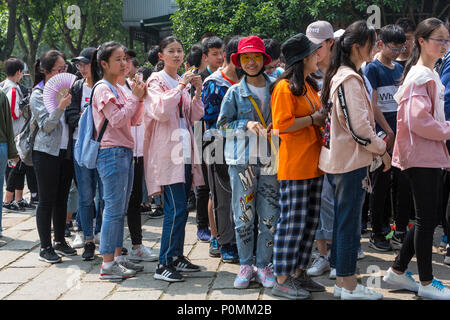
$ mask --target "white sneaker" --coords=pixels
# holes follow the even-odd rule
[[[337,298],[340,298],[342,293],[342,288],[338,287],[335,283],[334,288],[333,296]]]
[[[85,238],[83,233],[81,232],[77,232],[72,244],[72,247],[75,248],[83,248],[85,244]]]
[[[364,286],[360,284],[357,284],[356,288],[352,291],[350,291],[344,288],[342,288],[341,297],[342,300],[380,300],[384,297],[383,296],[382,294],[375,291]]]
[[[404,273],[401,275],[399,275],[392,270],[392,268],[389,268],[386,274],[383,278],[383,280],[387,283],[395,286],[399,289],[404,289],[415,292],[418,292],[419,288],[419,283],[415,281],[413,277],[412,278],[412,273],[408,271]]]
[[[336,279],[336,270],[335,268],[331,268],[330,274],[329,275],[329,279],[333,279],[332,280]]]
[[[365,255],[361,247],[358,249],[357,260],[361,260],[361,259],[365,258]]]
[[[330,270],[330,266],[329,262],[327,258],[321,255],[319,255],[313,262],[311,266],[307,271],[307,275],[310,276],[319,276],[326,272],[326,271]]]
[[[421,284],[419,284],[418,295],[421,297],[438,300],[450,300],[450,291],[442,282],[435,279],[433,279],[431,284],[424,286]]]
[[[99,245],[100,243],[101,235],[100,231],[99,233],[95,234],[94,239],[95,244]]]
[[[158,260],[158,256],[152,252],[153,251],[149,248],[144,246],[145,245],[140,245],[140,246],[137,250],[132,249],[130,255],[130,260],[139,261],[153,262]]]

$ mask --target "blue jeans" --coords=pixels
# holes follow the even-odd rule
[[[330,183],[330,178],[329,174],[326,174],[323,181],[323,186],[321,195],[320,214],[320,219],[318,227],[316,233],[315,240],[332,240],[333,229],[334,213],[334,191]]]
[[[261,167],[253,165],[229,165],[230,182],[232,190],[232,206],[234,217],[236,237],[236,242],[241,265],[253,265],[254,233],[255,212],[258,216],[258,232],[256,252],[256,267],[261,268],[266,267],[271,261],[273,250],[273,246],[274,234],[280,213],[279,201],[280,195],[280,190],[276,175],[261,175]]]
[[[8,161],[8,144],[6,143],[0,143],[0,180],[1,180],[0,185],[0,189],[1,189],[0,194],[2,201],[3,199],[3,190],[5,179],[5,173]],[[0,208],[0,232],[2,229],[2,208]]]
[[[183,256],[183,254],[185,235],[185,229],[188,217],[187,204],[188,195],[191,189],[192,181],[191,165],[185,165],[185,179],[186,183],[178,183],[164,186],[164,217],[162,234],[161,239],[161,247],[159,257],[159,263],[163,265],[169,265],[173,263],[173,257]]]
[[[345,277],[354,275],[356,270],[357,258],[357,253],[360,246],[360,242],[361,214],[365,195],[365,191],[362,187],[362,181],[367,175],[367,168],[364,167],[344,174],[330,174],[330,182],[334,191],[335,199],[334,211],[335,213],[330,264],[332,268],[336,268],[336,275],[340,277]]]
[[[78,225],[82,230],[86,240],[91,240],[94,238],[93,227],[93,222],[95,210],[94,198],[96,193],[97,184],[99,179],[97,169],[88,169],[85,167],[80,167],[78,163],[74,160],[75,175],[76,177],[78,193],[78,207],[76,220]],[[100,231],[102,221],[101,212],[98,212],[96,219],[96,230]],[[76,142],[74,139],[74,146]]]
[[[97,162],[97,170],[103,186],[104,193],[105,209],[103,217],[103,222],[101,231],[100,250],[100,255],[110,254],[114,254],[116,248],[123,248],[124,225],[124,221],[132,189],[134,173],[133,158],[133,153],[131,149],[123,147],[113,147],[99,150]]]

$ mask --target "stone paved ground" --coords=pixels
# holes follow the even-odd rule
[[[99,280],[100,256],[89,263],[81,260],[82,249],[78,249],[78,255],[70,258],[63,257],[63,263],[52,265],[38,261],[39,241],[35,219],[35,212],[15,213],[3,211],[3,236],[0,240],[0,300],[37,300],[41,299],[52,300],[77,300],[81,299],[94,300],[231,300],[268,300],[279,299],[272,295],[270,291],[253,282],[248,290],[238,290],[233,288],[233,280],[239,269],[239,265],[222,263],[219,258],[209,258],[208,251],[209,245],[198,241],[196,237],[195,212],[191,212],[186,229],[185,254],[193,263],[203,266],[203,270],[197,273],[185,274],[186,282],[171,284],[153,279],[157,262],[144,263],[145,270],[136,277],[122,282],[106,282]],[[415,294],[405,291],[394,290],[380,280],[394,259],[394,252],[380,253],[368,248],[368,236],[362,238],[362,246],[366,257],[358,262],[358,278],[361,283],[381,286],[381,290],[386,300],[411,300],[418,299]],[[155,252],[159,252],[162,219],[150,219],[142,215],[144,244],[152,248]],[[436,277],[444,281],[445,285],[450,285],[450,267],[443,264],[443,256],[438,247],[442,229],[438,228],[435,237],[435,244],[433,258],[433,269]],[[334,282],[325,275],[316,279],[326,286],[326,292],[312,294],[312,300],[333,300],[332,290]],[[131,248],[128,228],[124,235],[125,247]],[[418,280],[416,263],[414,259],[409,268],[415,273],[414,277]]]

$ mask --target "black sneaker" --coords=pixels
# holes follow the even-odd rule
[[[77,251],[70,246],[64,241],[65,242],[55,242],[53,247],[56,253],[65,256],[73,256],[77,255]]]
[[[369,247],[370,247],[378,251],[386,252],[387,251],[391,251],[392,249],[388,240],[381,234],[376,234],[372,233],[370,237]]]
[[[148,218],[155,219],[162,218],[164,216],[164,212],[162,208],[160,207],[159,207],[154,210],[156,211],[151,211],[146,214],[150,217]]]
[[[162,265],[158,264],[158,267],[154,275],[154,279],[167,281],[168,282],[178,282],[185,281],[183,277],[180,273],[176,271],[175,267],[172,265]]]
[[[182,256],[180,257],[178,257],[173,263],[176,270],[176,271],[189,272],[195,272],[200,271],[200,266],[195,265],[190,262],[186,257]]]
[[[11,211],[18,212],[22,212],[26,210],[22,208],[14,201],[10,201],[12,202],[6,203],[4,201],[3,205],[3,209],[4,208]]]
[[[400,232],[394,231],[394,233],[390,241],[392,248],[396,250],[400,250],[404,241],[406,234],[406,232]]]
[[[296,278],[294,278],[294,280],[301,288],[310,292],[322,292],[326,290],[324,286],[316,281],[312,280],[310,276],[308,276],[306,270],[304,270],[300,276]]]
[[[23,199],[19,201],[18,200],[17,204],[19,207],[25,210],[35,209],[37,207],[33,205],[28,203],[25,199]]]
[[[47,248],[41,248],[39,255],[39,259],[40,261],[44,261],[48,263],[54,264],[55,263],[59,263],[62,261],[60,256],[58,256],[52,246]]]
[[[94,242],[86,242],[84,246],[84,250],[82,256],[82,258],[84,261],[93,260],[95,256],[95,247],[96,249]]]

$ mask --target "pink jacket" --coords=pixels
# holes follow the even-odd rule
[[[450,168],[450,157],[444,141],[450,138],[450,121],[445,121],[444,108],[444,87],[441,82],[437,73],[426,67],[415,65],[409,72],[403,84],[399,89],[398,93],[394,96],[399,105],[397,117],[397,133],[394,146],[392,162],[393,166],[397,167],[403,170],[413,167],[440,168]]]
[[[116,98],[107,84],[101,84],[94,90],[93,103],[93,116],[95,128],[95,140],[101,130],[106,117],[109,121],[101,142],[101,148],[121,147],[134,148],[134,140],[131,134],[131,126],[138,126],[142,121],[142,116],[144,107],[143,103],[139,103],[138,97],[132,96],[130,97],[117,86],[115,86],[119,99]]]
[[[327,173],[338,174],[350,172],[360,168],[369,166],[375,156],[383,154],[386,149],[386,145],[384,141],[376,135],[373,110],[370,98],[364,84],[364,79],[352,69],[345,66],[341,66],[331,81],[330,100],[333,104],[332,110],[330,132],[330,150],[323,146],[322,148],[319,160],[319,168]],[[348,127],[338,97],[338,86],[343,85],[350,122],[355,134],[361,138],[370,139],[371,143],[366,146],[359,144],[354,140]]]
[[[200,152],[193,152],[199,148],[195,145],[192,128],[195,121],[199,121],[204,116],[204,110],[202,100],[197,98],[191,99],[189,91],[190,85],[181,91],[177,88],[170,90],[168,84],[162,75],[158,72],[154,72],[149,79],[147,83],[148,89],[148,96],[145,102],[144,121],[145,125],[144,146],[144,165],[146,182],[149,195],[155,195],[161,193],[163,186],[178,183],[185,183],[185,167],[184,162],[174,161],[173,154],[179,155],[180,145],[179,138],[171,138],[175,131],[180,128],[179,103],[182,96],[182,111],[187,124],[191,139],[193,183],[197,186],[204,185],[203,177],[200,162],[201,164],[201,145]]]

